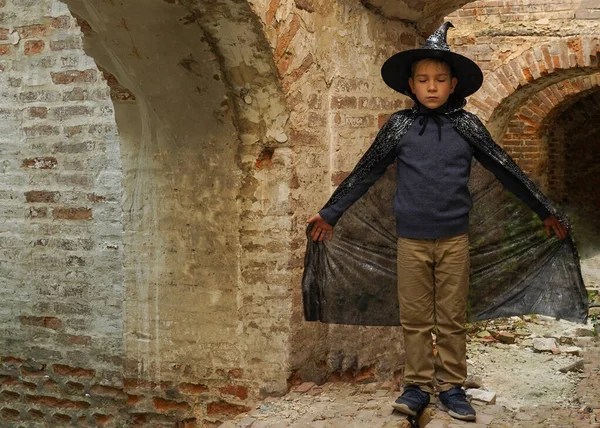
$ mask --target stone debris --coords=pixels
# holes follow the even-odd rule
[[[496,400],[496,393],[492,391],[489,391],[481,389],[470,388],[466,390],[466,395],[471,397],[473,401],[478,402],[484,404],[495,404]]]
[[[503,343],[508,344],[513,344],[517,341],[515,335],[507,332],[499,332],[495,337],[497,340]]]
[[[569,346],[567,347],[561,347],[560,350],[562,353],[570,355],[579,356],[580,356],[581,352],[582,352],[582,348],[575,346]]]
[[[558,349],[558,345],[554,338],[533,338],[533,347],[535,351],[540,352],[551,352],[556,349]]]
[[[316,383],[314,382],[305,382],[294,388],[294,392],[305,393],[309,391],[312,388],[316,386]]]
[[[595,330],[593,326],[587,327],[588,326],[584,327],[580,327],[575,329],[575,335],[579,337],[592,337],[596,335],[596,334]]]
[[[469,375],[466,380],[464,384],[465,389],[474,388],[480,388],[484,385],[483,384],[481,377],[473,375]]]
[[[571,427],[600,426],[600,400],[597,392],[600,388],[600,370],[584,371],[584,359],[578,357],[584,354],[591,367],[600,367],[600,342],[589,336],[572,338],[569,334],[576,335],[576,324],[533,317],[528,323],[522,318],[487,321],[479,336],[476,329],[471,330],[468,348],[468,363],[469,375],[465,383],[466,392],[477,412],[476,423],[458,421],[435,407],[436,397],[432,397],[431,403],[418,421],[421,428],[461,428],[559,426]],[[362,383],[328,382],[322,385],[311,382],[305,382],[295,387],[284,397],[267,399],[253,410],[221,425],[221,428],[289,428],[303,427],[320,428],[411,428],[417,425],[405,416],[390,407],[399,394],[398,381],[389,380],[382,382]],[[579,425],[572,425],[573,420],[581,421]],[[489,389],[483,389],[484,382]]]
[[[579,360],[574,363],[560,369],[558,370],[562,373],[575,372],[582,372],[584,369],[584,362],[583,360]]]

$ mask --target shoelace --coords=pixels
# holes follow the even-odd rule
[[[438,137],[440,142],[441,140],[441,128],[443,123],[441,119],[442,118],[439,118],[437,114],[421,113],[420,116],[422,116],[418,123],[423,126],[422,127],[419,133],[419,137],[423,135],[425,131],[430,118],[432,118],[435,123],[436,123],[438,130]]]

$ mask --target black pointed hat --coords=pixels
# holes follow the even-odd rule
[[[396,54],[388,59],[382,67],[381,73],[385,83],[393,89],[403,94],[414,97],[407,81],[411,75],[411,66],[416,61],[427,58],[436,58],[448,63],[452,70],[453,76],[459,80],[453,95],[464,98],[476,92],[481,86],[483,82],[483,73],[476,63],[466,57],[451,51],[446,39],[448,29],[454,26],[449,22],[445,22],[429,37],[421,48],[404,51]]]

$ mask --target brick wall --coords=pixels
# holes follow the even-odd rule
[[[79,31],[65,8],[58,3],[40,4],[2,2],[2,19],[0,93],[3,131],[0,140],[4,156],[2,176],[2,229],[0,233],[2,293],[2,353],[25,359],[29,357],[49,363],[68,360],[75,365],[88,366],[92,364],[108,383],[117,381],[117,366],[112,359],[123,355],[121,307],[124,296],[122,280],[122,229],[120,195],[121,170],[118,140],[109,93],[93,61],[80,51]]]
[[[412,24],[388,18],[353,1],[258,0],[251,5],[238,2],[128,2],[126,9],[116,4],[66,0],[70,9],[57,0],[30,1],[0,0],[0,147],[5,157],[1,164],[0,289],[5,304],[0,309],[2,355],[0,401],[2,424],[145,426],[213,426],[251,408],[260,397],[284,393],[288,385],[303,380],[392,378],[400,373],[403,357],[401,329],[322,325],[303,322],[300,290],[306,219],[317,211],[372,141],[388,114],[411,103],[382,84],[379,67],[394,52],[414,46],[421,40]],[[583,99],[596,89],[598,41],[584,3],[570,5],[577,22],[563,21],[563,9],[540,3],[548,22],[537,18],[537,3],[526,20],[518,2],[502,2],[516,18],[500,22],[506,11],[472,3],[452,18],[458,28],[450,34],[456,50],[474,57],[486,71],[485,87],[470,103],[500,139],[509,130],[506,142],[515,141],[513,153],[531,173],[551,163],[558,176],[578,165],[553,159],[570,127],[547,129],[560,110],[572,105],[571,120],[593,105]],[[565,39],[560,31],[575,33]]]
[[[450,40],[455,50],[476,60],[484,71],[485,78],[483,88],[469,99],[469,107],[483,119],[492,133],[526,171],[545,187],[548,183],[548,164],[544,148],[540,146],[542,123],[567,105],[560,103],[589,89],[589,81],[595,79],[600,49],[597,27],[586,12],[589,6],[580,2],[539,0],[525,3],[515,1],[473,2],[448,17],[458,29],[451,32]]]

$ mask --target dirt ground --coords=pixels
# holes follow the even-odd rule
[[[469,382],[474,382],[475,389],[467,391],[469,395],[484,391],[492,398],[490,402],[478,401],[475,394],[472,402],[477,412],[477,422],[459,422],[430,404],[418,422],[420,427],[436,428],[531,427],[600,427],[600,341],[597,336],[596,318],[600,316],[600,255],[582,262],[582,273],[590,295],[591,313],[587,326],[542,316],[514,317],[469,325],[468,362]],[[340,383],[326,383],[322,386],[308,382],[295,387],[284,397],[267,399],[254,410],[222,424],[221,428],[297,428],[301,427],[322,428],[403,428],[416,427],[417,423],[393,411],[390,405],[400,393],[399,386],[391,382],[375,382],[364,384]],[[544,350],[540,344],[548,339],[552,345]]]

